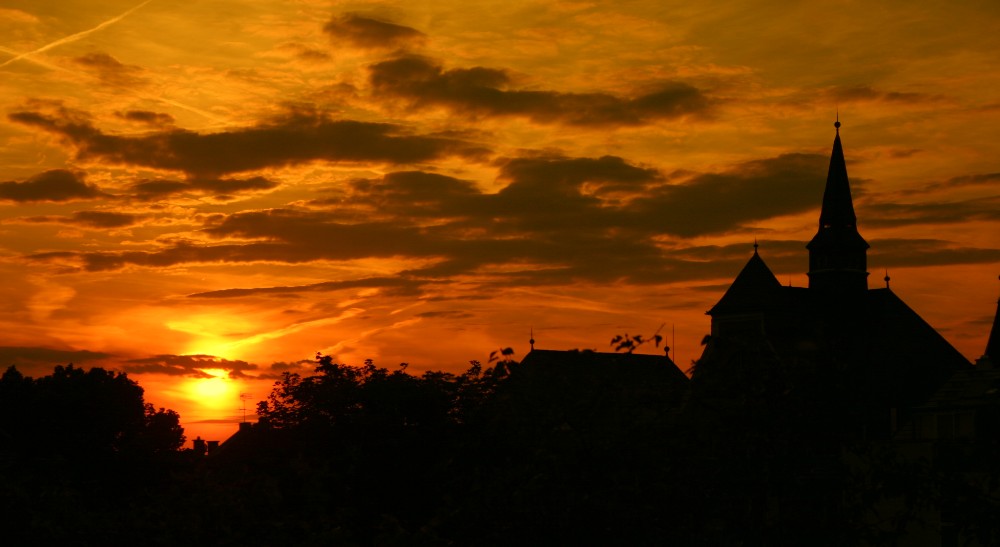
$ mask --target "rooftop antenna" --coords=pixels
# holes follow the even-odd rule
[[[252,397],[252,395],[248,393],[239,393],[239,397],[241,400],[241,408],[243,417],[242,422],[246,424],[246,401]]]

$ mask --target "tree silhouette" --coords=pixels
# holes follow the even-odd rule
[[[87,371],[71,365],[55,367],[52,374],[35,379],[23,376],[15,367],[9,367],[0,379],[0,429],[9,439],[15,452],[24,456],[61,457],[83,460],[105,458],[111,455],[140,451],[148,453],[177,450],[184,442],[183,430],[179,424],[179,416],[173,411],[164,409],[156,410],[143,400],[143,389],[123,373],[94,368]]]
[[[79,543],[84,544],[102,539],[125,540],[120,534],[140,526],[149,518],[140,514],[170,482],[171,472],[179,462],[184,436],[176,411],[155,408],[144,401],[142,388],[123,373],[96,368],[86,370],[71,365],[55,367],[52,374],[35,379],[25,376],[11,366],[0,377],[0,512],[6,521],[20,524],[5,529],[6,539],[13,544]],[[128,515],[128,525],[119,524],[124,515]]]

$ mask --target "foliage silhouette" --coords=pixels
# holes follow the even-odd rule
[[[121,532],[131,526],[122,526],[117,519],[137,507],[148,507],[156,494],[167,486],[171,469],[178,465],[184,437],[177,413],[145,403],[142,388],[124,374],[95,368],[86,371],[71,365],[55,367],[52,374],[35,379],[23,375],[14,367],[8,368],[0,378],[0,510],[7,521],[19,525],[7,528],[6,539],[12,543],[87,542]]]

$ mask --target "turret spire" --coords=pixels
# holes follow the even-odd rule
[[[810,252],[809,288],[841,293],[867,290],[867,264],[866,251],[870,247],[858,232],[856,215],[854,210],[844,154],[839,131],[841,125],[838,111],[837,120],[834,125],[836,132],[831,155],[817,233],[807,246]]]
[[[989,357],[996,365],[1000,359],[1000,298],[998,298],[997,305],[997,310],[994,317],[994,320],[988,340],[985,352],[985,356]]]
[[[844,155],[839,133],[840,124],[838,120],[834,125],[836,129],[836,133],[828,171],[827,181],[824,193],[820,218],[820,227],[832,226],[855,227],[856,220]]]

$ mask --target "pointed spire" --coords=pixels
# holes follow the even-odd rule
[[[530,330],[530,337],[529,342],[531,351],[532,350],[534,350],[535,338],[534,340],[533,331],[533,327],[531,327]]]
[[[839,133],[840,124],[838,112],[837,120],[834,125],[836,129],[836,134],[830,161],[826,185],[824,193],[820,218],[820,227],[856,227],[856,217],[854,209],[844,155]]]
[[[809,288],[840,294],[860,294],[867,289],[867,250],[870,246],[858,232],[844,154],[839,133],[839,111],[834,126],[836,131],[822,203],[818,231],[807,246],[810,253]]]
[[[993,323],[984,356],[989,358],[995,365],[1000,363],[1000,298],[997,299],[997,310],[995,314]]]

